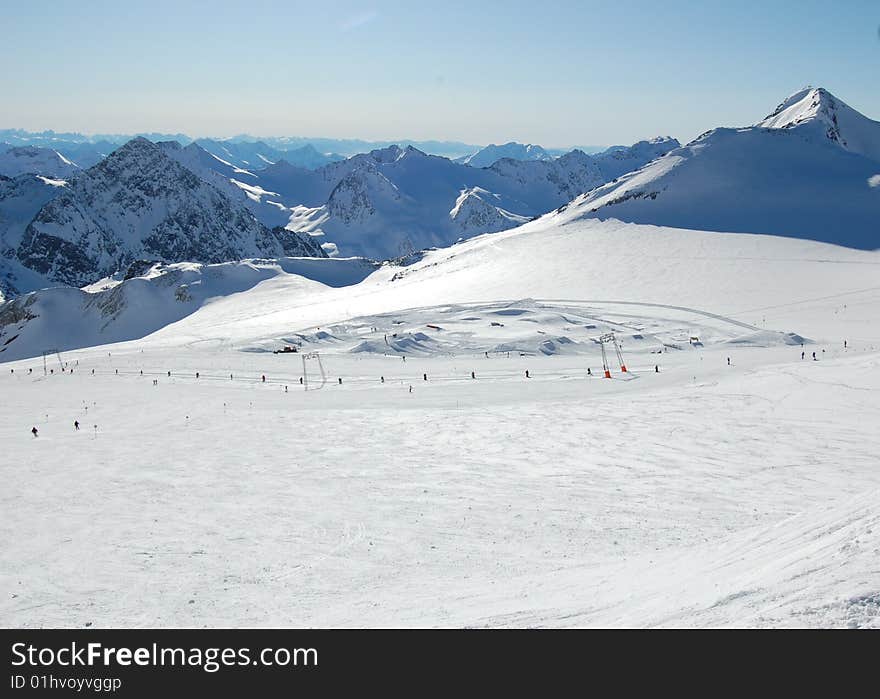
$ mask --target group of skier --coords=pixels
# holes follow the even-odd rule
[[[31,432],[34,438],[37,438],[39,435],[39,431],[37,427],[33,425]],[[80,431],[80,424],[78,420],[74,420],[73,425],[75,431]],[[97,428],[97,424],[95,427]]]

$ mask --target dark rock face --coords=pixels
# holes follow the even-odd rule
[[[282,247],[283,255],[289,257],[315,257],[324,258],[328,257],[317,241],[310,236],[302,234],[281,227],[277,227],[272,229],[271,233]]]

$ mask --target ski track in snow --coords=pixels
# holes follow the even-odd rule
[[[42,361],[22,362],[0,379],[5,397],[0,433],[8,454],[3,467],[3,538],[0,619],[13,626],[215,625],[546,626],[623,625],[873,626],[878,624],[880,436],[865,427],[878,422],[878,353],[833,351],[820,362],[799,359],[799,347],[737,348],[722,346],[662,355],[663,372],[651,372],[652,355],[634,356],[635,382],[584,378],[584,357],[394,357],[324,354],[330,381],[321,390],[301,391],[299,356],[159,350],[70,353],[76,372],[42,376]],[[270,361],[276,373],[265,385],[258,378]],[[38,425],[40,436],[33,440],[21,415]],[[450,377],[423,382],[422,372]],[[853,394],[849,382],[872,390]]]

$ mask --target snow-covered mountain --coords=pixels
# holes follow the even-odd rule
[[[680,146],[678,141],[670,137],[657,137],[652,139],[640,141],[630,146],[618,146],[591,156],[597,164],[599,169],[606,181],[612,180],[634,170]]]
[[[576,150],[554,159],[522,161],[504,157],[489,168],[472,167],[410,147],[389,146],[310,170],[283,159],[262,169],[247,170],[204,150],[197,142],[185,147],[173,142],[159,144],[167,154],[194,173],[248,208],[263,224],[320,236],[328,251],[345,255],[360,255],[381,259],[394,258],[425,247],[448,245],[461,238],[507,229],[555,208],[629,170],[642,165],[679,145],[674,139],[660,138],[592,156]]]
[[[27,226],[45,204],[57,195],[67,185],[66,181],[53,179],[38,175],[26,174],[11,178],[0,175],[0,301],[23,291],[38,288],[47,282],[42,276],[23,267],[17,259],[16,252]]]
[[[849,151],[875,160],[880,161],[880,122],[871,120],[842,102],[823,88],[807,88],[794,94],[780,104],[772,114],[756,124],[757,127],[780,129],[792,129],[807,139],[821,142],[825,138]]]
[[[307,144],[300,148],[288,150],[282,153],[282,159],[295,166],[313,170],[331,163],[346,159],[344,156],[333,153],[324,154],[320,152],[311,144]]]
[[[283,157],[282,153],[260,141],[237,141],[202,138],[195,141],[201,147],[218,158],[235,167],[247,170],[258,170],[277,161]]]
[[[159,263],[134,264],[128,273],[85,289],[66,287],[47,288],[19,296],[3,304],[0,298],[0,361],[38,355],[48,346],[63,350],[140,338],[195,312],[208,300],[246,291],[261,282],[274,277],[295,275],[304,288],[336,287],[358,283],[375,270],[376,265],[360,259],[282,258],[272,260],[251,260],[208,265],[187,262],[167,264]]]
[[[502,158],[507,158],[515,160],[552,160],[554,156],[539,145],[510,142],[501,145],[491,144],[470,155],[455,160],[473,167],[489,167]]]
[[[769,117],[748,128],[717,128],[640,169],[575,199],[566,209],[566,217],[614,218],[625,221],[712,231],[760,233],[810,239],[865,249],[880,248],[880,123],[864,117],[822,88],[802,90],[784,101]]]
[[[79,166],[54,149],[34,146],[9,147],[5,152],[0,152],[0,175],[11,177],[23,174],[31,174],[60,179],[68,178],[80,170]]]
[[[288,229],[320,235],[343,255],[357,254],[384,260],[427,247],[448,245],[462,238],[506,229],[560,206],[616,176],[619,160],[601,160],[575,150],[553,160],[520,161],[507,158],[498,161],[489,168],[477,168],[426,154],[414,148],[392,146],[322,168],[311,174],[290,170],[260,186],[281,195],[281,201],[293,211]],[[627,153],[637,167],[680,144],[673,140],[663,140]],[[299,197],[301,206],[291,206]]]
[[[172,159],[158,146],[143,138],[136,138],[118,149],[97,165],[79,175],[54,198],[44,205],[24,232],[15,256],[21,264],[55,282],[81,286],[126,267],[132,260],[145,259],[167,261],[222,262],[250,257],[321,254],[314,242],[290,232],[273,231],[257,221],[246,208]]]

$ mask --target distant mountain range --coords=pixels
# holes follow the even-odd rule
[[[280,226],[321,238],[330,254],[358,255],[379,259],[393,258],[427,247],[448,245],[459,239],[516,226],[561,205],[591,189],[680,145],[673,139],[664,138],[637,144],[628,150],[594,156],[574,151],[558,158],[526,161],[502,159],[489,168],[476,168],[408,147],[393,146],[359,155],[309,171],[282,160],[261,170],[247,171],[206,152],[197,142],[184,147],[174,141],[160,144],[167,153],[198,176],[245,204],[260,221],[271,227]]]
[[[217,263],[255,257],[356,256],[386,261],[481,234],[509,229],[546,214],[563,218],[601,218],[712,231],[762,233],[813,239],[858,248],[880,248],[880,124],[856,112],[823,88],[798,91],[753,127],[713,129],[683,147],[672,138],[657,138],[592,154],[576,150],[557,156],[539,146],[510,143],[485,149],[457,162],[410,146],[393,145],[341,159],[289,140],[283,144],[296,150],[280,151],[270,141],[151,141],[140,136],[118,147],[87,168],[53,147],[9,144],[0,149],[0,256],[0,294],[10,296],[50,284],[82,286],[148,263]],[[295,152],[306,165],[288,161]]]
[[[20,129],[0,129],[0,144],[6,143],[10,146],[35,146],[53,148],[76,162],[74,155],[96,150],[103,151],[105,155],[120,145],[139,136],[155,142],[164,141],[176,141],[184,146],[196,140],[209,151],[223,157],[223,147],[233,153],[239,149],[252,167],[258,167],[259,158],[254,153],[267,153],[286,154],[308,147],[332,159],[338,159],[394,145],[412,146],[429,153],[452,158],[464,156],[479,150],[481,146],[453,141],[417,141],[406,139],[391,141],[371,141],[360,139],[340,139],[317,137],[267,137],[259,138],[244,134],[222,139],[194,138],[184,134],[143,133],[133,134],[104,134],[86,135],[74,132],[57,132],[53,131],[31,132]],[[96,161],[79,163],[84,167],[92,166]],[[286,155],[286,159],[292,163],[297,156]],[[232,161],[239,157],[232,154]]]
[[[21,174],[4,180],[0,195],[0,249],[3,257],[2,284],[7,296],[52,282],[80,286],[119,272],[136,260],[214,263],[251,257],[354,255],[386,260],[432,246],[444,246],[466,237],[513,227],[561,205],[614,177],[623,166],[640,165],[680,144],[670,139],[656,139],[610,155],[590,156],[577,150],[555,159],[525,161],[502,159],[489,168],[472,167],[408,147],[392,146],[309,169],[291,164],[261,141],[233,147],[223,142],[197,141],[184,146],[176,141],[155,143],[139,136],[118,148],[94,166],[83,170],[51,148],[14,147],[4,155],[7,161],[48,175]],[[265,167],[250,168],[252,161]]]

